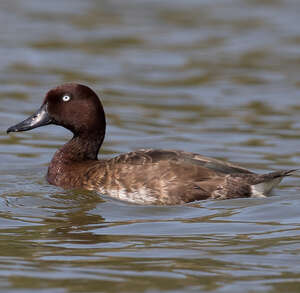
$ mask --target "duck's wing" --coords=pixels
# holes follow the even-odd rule
[[[201,166],[208,169],[218,173],[227,174],[232,174],[236,173],[243,174],[252,174],[254,173],[244,168],[234,164],[220,160],[208,157],[203,156],[196,153],[193,153],[175,150],[146,149],[143,149],[128,153],[123,154],[113,159],[115,163],[134,164],[141,165],[152,163],[156,163],[160,161],[166,161],[173,162],[182,163]]]
[[[104,162],[105,166],[101,181],[102,185],[108,187],[107,193],[112,190],[111,196],[126,200],[134,203],[149,204],[164,204],[168,205],[177,204],[206,199],[223,199],[243,197],[264,197],[273,187],[279,183],[284,176],[288,176],[293,170],[287,171],[280,171],[262,175],[256,174],[232,164],[190,153],[180,151],[158,150],[140,150],[135,152],[124,154]],[[98,175],[95,181],[99,183]]]

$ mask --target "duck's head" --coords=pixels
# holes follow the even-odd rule
[[[104,111],[101,103],[96,93],[88,87],[84,85],[73,83],[66,83],[52,89],[47,93],[43,102],[39,110],[25,120],[7,129],[7,133],[12,132],[26,131],[29,130],[46,125],[53,124],[62,126],[68,129],[74,133],[74,135],[99,135],[104,136],[106,124]]]

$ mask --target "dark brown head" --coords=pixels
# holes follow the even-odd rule
[[[38,111],[24,121],[9,128],[8,127],[7,133],[12,132],[25,131],[49,124],[54,124],[62,126],[72,131],[75,136],[96,136],[103,139],[104,137],[106,125],[104,111],[101,103],[96,93],[88,87],[84,85],[72,83],[66,83],[52,89],[47,93],[42,105]]]

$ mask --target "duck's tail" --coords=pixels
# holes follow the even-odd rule
[[[287,176],[291,176],[294,172],[299,171],[299,169],[294,169],[290,170],[282,170],[273,172],[266,174],[260,175],[251,186],[251,197],[264,197],[270,193],[274,187],[275,187],[281,182],[283,178]]]

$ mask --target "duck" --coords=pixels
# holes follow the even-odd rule
[[[104,195],[131,203],[146,205],[178,205],[201,200],[216,199],[229,199],[254,197],[263,198],[267,196],[275,186],[279,184],[283,178],[292,174],[295,170],[281,170],[264,174],[258,174],[235,164],[195,153],[178,150],[142,149],[127,153],[108,159],[98,158],[98,152],[104,140],[106,129],[106,122],[105,113],[101,102],[96,92],[86,85],[74,83],[65,83],[48,91],[39,109],[32,115],[23,121],[7,129],[7,133],[26,131],[51,124],[61,126],[72,132],[73,136],[69,141],[56,151],[49,165],[46,178],[50,184],[67,189],[81,189],[92,190]]]

